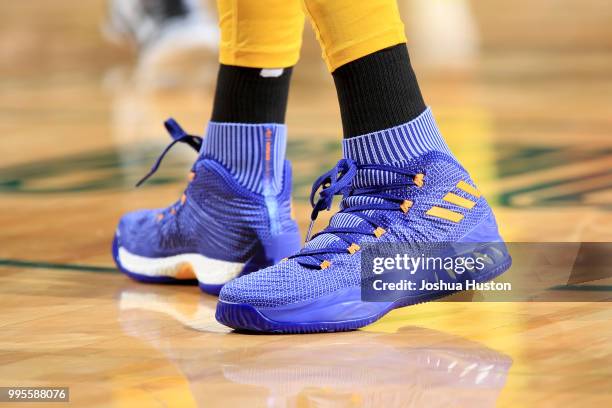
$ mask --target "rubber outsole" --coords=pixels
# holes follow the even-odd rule
[[[122,264],[119,258],[119,245],[117,236],[115,234],[112,244],[112,250],[113,258],[118,269],[123,273],[132,279],[141,283],[158,284],[185,285],[198,285],[201,291],[211,295],[218,296],[221,290],[226,283],[220,284],[208,284],[198,281],[198,279],[177,279],[172,277],[162,276],[155,277],[141,274],[135,273],[125,268]],[[240,273],[236,278],[269,266],[274,263],[261,257],[260,253],[245,263],[244,267]],[[279,259],[286,255],[283,251],[279,254],[274,254]],[[292,244],[299,246],[299,235],[297,241]]]
[[[198,282],[198,285],[201,291],[208,294],[218,296],[222,288],[223,288],[224,284],[213,285],[201,283],[202,282]],[[240,274],[238,277],[241,276]]]
[[[373,323],[394,309],[432,301],[451,295],[461,291],[438,291],[414,297],[401,298],[391,303],[384,310],[371,316],[352,320],[348,319],[340,321],[326,322],[282,322],[271,320],[253,306],[248,304],[232,303],[219,300],[216,311],[216,319],[221,323],[236,330],[250,332],[260,332],[284,334],[297,334],[350,331],[355,330]],[[488,274],[479,278],[477,282],[481,283],[489,281],[502,274],[511,266],[512,261],[509,254],[506,259]]]
[[[155,277],[134,273],[124,268],[119,259],[118,252],[118,241],[116,236],[115,236],[112,243],[112,250],[113,258],[118,269],[123,273],[132,279],[141,283],[162,284],[187,285],[194,285],[198,284],[198,279],[178,279],[170,277]]]

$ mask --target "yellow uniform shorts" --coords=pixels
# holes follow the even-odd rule
[[[220,62],[227,65],[262,68],[281,68],[295,65],[299,58],[304,20],[304,13],[308,15],[321,46],[323,57],[330,71],[358,58],[387,47],[406,42],[404,27],[399,14],[396,0],[217,0],[221,33],[220,54]]]

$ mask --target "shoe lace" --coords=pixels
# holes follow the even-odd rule
[[[141,179],[137,182],[136,187],[138,187],[151,177],[159,168],[163,159],[173,146],[179,142],[188,144],[190,146],[198,153],[203,143],[203,137],[187,134],[182,128],[172,117],[163,122],[166,129],[173,140],[170,144],[167,145],[155,162],[148,173]]]
[[[202,137],[189,134],[186,133],[183,129],[172,117],[163,122],[166,129],[173,140],[170,144],[167,145],[155,162],[148,173],[136,184],[136,188],[140,186],[153,175],[159,168],[166,154],[170,151],[172,147],[178,143],[185,143],[192,147],[196,152],[200,151],[203,141]],[[182,196],[174,203],[157,214],[157,221],[167,220],[166,214],[175,215],[185,202],[187,198],[186,192],[183,192]],[[195,172],[192,170],[189,175],[189,183],[195,178]]]
[[[313,184],[310,196],[310,202],[313,208],[311,215],[311,221],[306,238],[306,242],[323,234],[332,234],[340,239],[321,248],[307,248],[288,258],[299,258],[298,262],[304,266],[315,267],[325,269],[332,264],[327,258],[332,254],[347,253],[353,254],[361,249],[355,236],[374,236],[378,238],[386,232],[385,227],[381,225],[381,220],[364,212],[371,210],[400,211],[406,213],[411,206],[413,202],[391,192],[399,190],[405,190],[407,186],[421,187],[423,183],[424,173],[382,164],[358,164],[350,159],[341,159],[333,168],[319,177]],[[349,197],[356,196],[373,198],[375,202],[358,205],[353,205],[342,208],[335,214],[344,213],[350,213],[366,222],[360,222],[356,227],[335,227],[329,226],[311,237],[312,228],[321,210],[330,210],[335,195],[343,195],[343,200]],[[353,184],[353,179],[359,170],[372,170],[392,173],[406,177],[399,178],[399,182],[356,188]],[[315,200],[318,191],[319,198]]]

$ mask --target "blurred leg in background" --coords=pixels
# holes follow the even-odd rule
[[[109,0],[108,7],[108,19],[103,30],[107,38],[116,43],[128,43],[136,48],[139,56],[139,65],[144,66],[163,64],[183,54],[194,51],[203,50],[216,52],[219,38],[217,25],[213,13],[203,7],[198,0]]]

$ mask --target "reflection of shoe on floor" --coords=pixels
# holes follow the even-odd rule
[[[142,319],[142,313],[148,312],[161,314],[179,322],[184,326],[198,331],[215,332],[224,332],[228,331],[214,320],[215,303],[211,299],[200,297],[196,303],[193,296],[174,291],[166,293],[153,292],[149,289],[144,290],[123,290],[120,295],[119,305],[121,316],[122,327],[128,334],[138,337],[147,337],[146,333],[151,331],[152,321],[164,322],[164,319],[157,318],[153,319]],[[129,318],[129,312],[137,313],[134,319]],[[148,330],[139,330],[144,328]]]
[[[112,42],[129,42],[136,46],[140,55],[140,66],[152,66],[168,62],[185,54],[196,52],[216,52],[219,36],[216,22],[199,5],[197,0],[111,0],[109,6],[109,17],[103,31]]]
[[[381,407],[447,407],[451,406],[492,407],[505,384],[507,374],[512,362],[508,356],[487,348],[480,344],[432,330],[419,328],[407,328],[396,333],[386,334],[360,333],[354,336],[347,335],[326,341],[315,338],[298,342],[292,337],[285,342],[273,342],[270,346],[259,345],[237,364],[223,366],[223,374],[227,379],[237,383],[266,387],[270,393],[268,400],[276,401],[278,406],[293,406],[315,404],[319,406],[348,406]]]
[[[195,292],[178,291],[164,286],[148,287],[140,286],[122,290],[118,300],[119,316],[118,321],[123,333],[142,343],[134,348],[140,351],[151,348],[145,358],[155,363],[145,363],[130,372],[130,376],[140,377],[143,384],[155,385],[156,391],[147,392],[147,395],[157,399],[148,403],[130,405],[134,406],[192,406],[203,407],[211,405],[211,396],[217,392],[219,383],[215,381],[209,382],[210,378],[219,378],[224,381],[219,365],[215,363],[223,354],[223,346],[227,338],[225,334],[228,330],[214,320],[214,310],[216,299],[199,295]]]
[[[246,387],[227,380],[222,371],[223,364],[238,362],[245,357],[244,351],[247,346],[252,347],[264,343],[268,346],[275,340],[267,336],[239,336],[228,334],[229,329],[216,322],[213,316],[217,298],[200,295],[196,292],[181,290],[165,286],[130,286],[118,294],[118,322],[123,333],[131,338],[132,342],[123,341],[130,346],[123,353],[143,355],[142,364],[135,364],[129,367],[130,382],[137,393],[145,393],[152,401],[145,403],[134,403],[134,394],[130,395],[132,403],[125,406],[213,407],[236,408],[259,406],[263,404],[251,404],[252,401],[261,401],[266,392],[264,388]],[[126,388],[125,380],[120,386]]]

